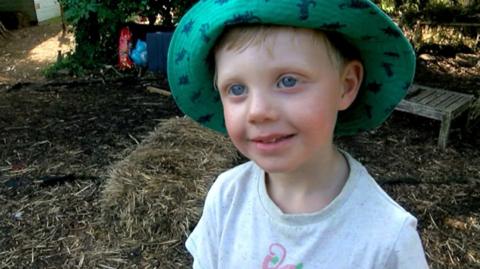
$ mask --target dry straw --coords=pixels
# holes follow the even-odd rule
[[[162,121],[156,129],[127,157],[114,165],[111,169],[103,192],[101,204],[104,219],[111,228],[112,240],[125,245],[126,241],[131,246],[137,246],[137,251],[131,254],[145,260],[153,258],[162,264],[161,268],[177,267],[188,263],[183,246],[184,239],[199,219],[206,192],[217,175],[231,166],[238,158],[237,151],[226,137],[208,130],[185,118],[175,118]]]

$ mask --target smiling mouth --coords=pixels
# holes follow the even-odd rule
[[[252,139],[253,142],[267,144],[271,144],[279,142],[290,138],[294,136],[293,134],[289,135],[281,136],[269,137]]]

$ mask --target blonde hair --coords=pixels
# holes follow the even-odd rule
[[[219,38],[212,52],[214,57],[217,52],[221,50],[234,51],[240,52],[252,46],[265,46],[267,51],[271,51],[274,45],[274,42],[267,43],[267,38],[281,31],[286,31],[292,33],[292,42],[295,38],[295,33],[302,31],[309,31],[313,45],[326,48],[330,62],[334,65],[338,72],[342,72],[344,67],[351,61],[356,60],[361,61],[360,54],[357,49],[348,42],[341,34],[334,32],[326,32],[318,30],[302,28],[297,28],[289,26],[283,26],[254,24],[252,25],[246,25],[236,26],[225,30],[223,34]],[[214,72],[213,85],[216,90],[217,86],[217,71],[213,61]]]
[[[214,53],[221,50],[226,50],[241,51],[252,46],[265,46],[269,52],[274,44],[267,43],[267,38],[281,31],[292,32],[292,40],[294,40],[295,36],[294,34],[302,31],[308,31],[311,37],[312,43],[317,46],[324,46],[327,50],[328,57],[332,64],[340,71],[349,61],[353,60],[360,57],[350,57],[336,47],[340,45],[345,46],[345,44],[336,44],[348,42],[345,40],[339,40],[340,36],[336,33],[330,33],[302,28],[298,28],[287,26],[263,25],[243,25],[228,29],[219,39],[214,49]]]

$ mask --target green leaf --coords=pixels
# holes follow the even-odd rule
[[[182,17],[185,11],[200,0],[58,0],[63,7],[65,20],[73,27],[76,43],[75,51],[67,62],[61,63],[76,73],[105,64],[113,64],[116,60],[116,55],[118,48],[118,41],[120,26],[126,22],[131,21],[140,14],[146,15],[164,12],[173,12],[175,21]],[[280,258],[276,257],[274,262],[278,263]]]

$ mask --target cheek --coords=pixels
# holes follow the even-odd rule
[[[306,128],[317,134],[322,135],[326,135],[333,131],[336,123],[337,116],[337,112],[336,105],[332,99],[326,98],[311,98],[299,104],[295,107],[297,120],[302,124],[302,128]]]
[[[311,130],[316,133],[321,133],[324,135],[330,133],[334,129],[336,122],[337,115],[336,111],[328,110],[322,110],[319,109],[311,111],[308,115],[303,115],[302,119],[303,127]]]
[[[239,111],[235,111],[232,107],[226,106],[224,106],[224,113],[225,125],[229,136],[234,144],[237,145],[239,141],[241,141],[244,134],[243,128],[244,124],[241,121],[241,117]]]

